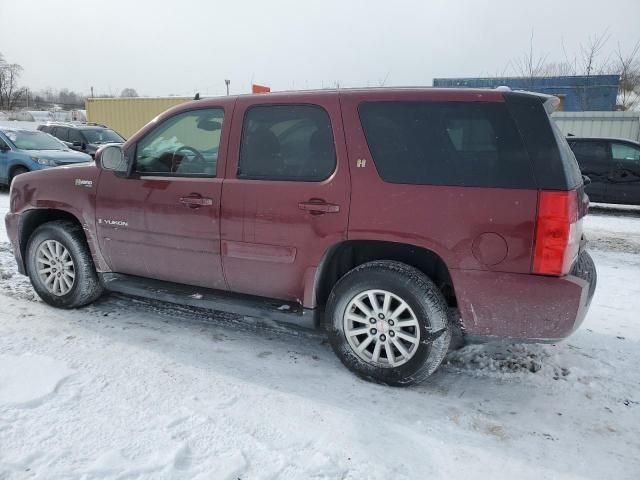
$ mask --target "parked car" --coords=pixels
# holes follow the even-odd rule
[[[591,183],[586,186],[585,190],[591,201],[604,203],[640,205],[640,144],[629,140],[610,138],[589,138],[567,137],[568,142],[580,166],[582,173],[590,178]]]
[[[40,170],[51,167],[90,162],[92,158],[86,154],[69,150],[65,145],[50,135],[42,132],[9,127],[0,127],[0,184],[9,185],[16,176],[31,171]]]
[[[124,143],[124,138],[114,131],[104,125],[93,123],[79,123],[81,122],[69,123],[52,122],[41,125],[37,129],[55,136],[71,149],[83,152],[89,154],[93,158],[97,150],[101,145],[109,143]]]
[[[6,222],[20,272],[28,274],[37,293],[49,304],[62,308],[77,308],[92,302],[107,290],[311,326],[324,325],[334,350],[346,366],[364,378],[398,386],[421,381],[436,369],[448,351],[453,333],[460,330],[467,341],[503,338],[519,341],[558,341],[579,327],[587,311],[596,285],[596,272],[582,236],[582,219],[589,208],[579,168],[563,136],[552,125],[548,116],[557,98],[498,90],[417,89],[373,89],[280,93],[208,99],[183,104],[165,112],[121,146],[105,146],[96,153],[96,164],[16,179]]]

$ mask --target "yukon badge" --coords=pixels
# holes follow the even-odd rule
[[[80,179],[75,179],[75,186],[79,186],[88,188],[92,188],[93,184],[93,182],[92,180]]]
[[[105,224],[109,226],[120,227],[128,227],[128,222],[123,220],[102,219],[100,217],[98,220],[98,224]]]

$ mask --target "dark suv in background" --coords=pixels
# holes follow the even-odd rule
[[[89,154],[93,158],[98,148],[102,145],[108,143],[124,143],[125,139],[117,133],[104,125],[93,123],[50,123],[38,126],[38,130],[43,131],[52,135],[66,144],[69,148]]]
[[[582,173],[590,179],[591,183],[586,186],[585,190],[591,201],[606,203],[640,205],[640,144],[629,140],[610,138],[581,138],[569,136],[567,140],[580,166]]]

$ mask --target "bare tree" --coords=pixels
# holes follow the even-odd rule
[[[19,87],[18,80],[22,71],[22,67],[18,64],[14,63],[12,64],[5,61],[3,56],[0,53],[0,109],[5,109],[10,110],[14,108],[16,104],[26,93],[26,89]]]
[[[132,88],[127,88],[123,89],[120,95],[120,97],[137,97],[139,96],[136,90]]]
[[[527,88],[532,89],[533,87],[533,80],[537,77],[543,76],[547,57],[547,55],[539,56],[534,54],[534,33],[532,29],[530,40],[530,46],[529,51],[513,62],[518,75],[528,80],[529,84]]]
[[[592,86],[590,76],[609,73],[612,71],[610,63],[610,55],[603,60],[601,57],[604,49],[610,37],[607,29],[600,34],[595,34],[589,37],[585,43],[580,43],[579,48],[579,54],[570,59],[567,54],[564,45],[564,41],[562,44],[565,60],[560,70],[565,72],[569,75],[579,75],[587,77],[583,84],[576,89],[579,104],[582,110],[590,110],[591,96],[589,92]]]
[[[542,69],[542,76],[548,77],[555,76],[570,76],[575,75],[574,65],[564,61],[562,62],[552,62],[545,64]]]
[[[625,110],[634,109],[640,105],[640,41],[638,41],[632,49],[628,53],[624,53],[619,43],[615,54],[616,56],[616,70],[620,75],[620,82],[618,98],[618,105]]]
[[[600,56],[602,51],[611,36],[606,29],[602,34],[590,36],[586,44],[580,44],[580,57],[579,61],[582,68],[582,74],[586,76],[602,73],[607,70],[608,60],[600,61]]]

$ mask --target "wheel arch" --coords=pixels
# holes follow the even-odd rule
[[[19,244],[21,263],[19,266],[21,272],[25,272],[25,262],[27,246],[30,238],[35,230],[40,226],[51,221],[62,220],[67,220],[76,224],[82,228],[82,224],[78,218],[73,214],[67,211],[59,209],[33,209],[24,212],[20,223],[19,238]],[[87,242],[91,250],[91,242]],[[83,228],[86,241],[86,233]]]
[[[23,169],[29,172],[34,171],[29,166],[21,162],[16,162],[9,167],[7,174],[7,179],[9,183],[10,183],[15,174],[16,169]]]
[[[315,306],[321,306],[325,305],[331,291],[336,282],[349,271],[358,266],[374,260],[391,260],[401,262],[416,268],[422,272],[434,282],[443,294],[449,307],[457,307],[457,301],[452,279],[450,272],[443,259],[436,253],[431,250],[411,244],[395,242],[374,240],[346,240],[330,247],[325,253],[316,271],[315,284]]]

